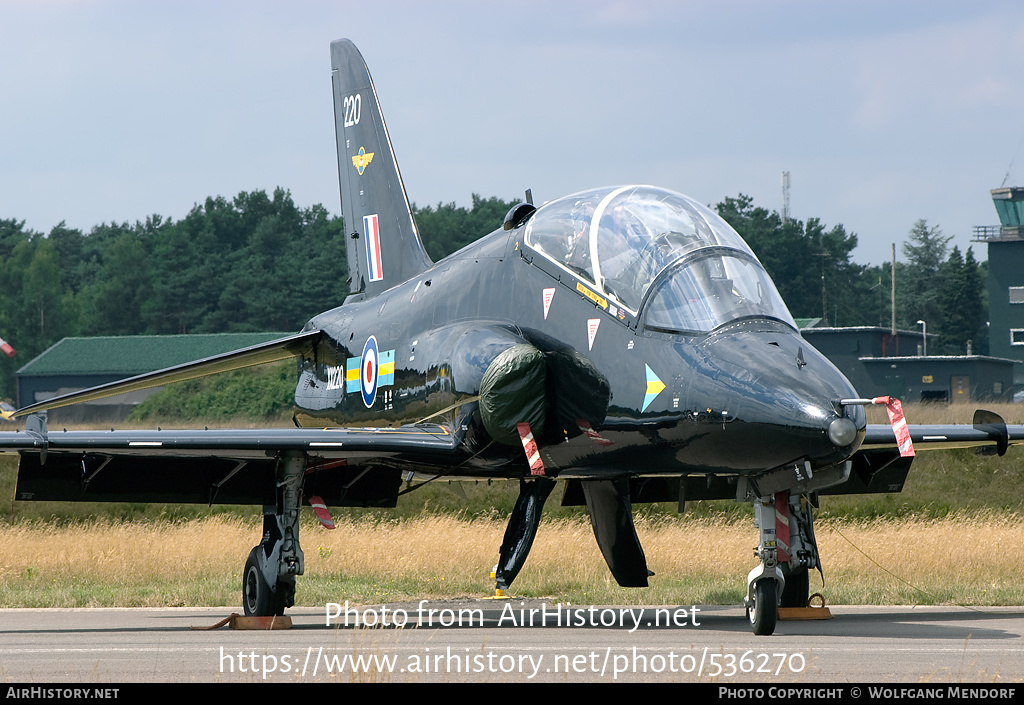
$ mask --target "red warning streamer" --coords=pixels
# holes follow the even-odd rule
[[[309,501],[320,523],[327,529],[336,529],[335,525],[329,511],[322,498],[318,496],[312,496]]]
[[[901,403],[897,398],[885,396],[872,399],[873,404],[885,404],[901,456],[906,457],[912,457],[916,455],[913,447],[910,433],[902,409]]]
[[[538,447],[534,439],[529,423],[517,423],[517,429],[523,445],[531,471],[531,475],[544,475],[545,471]]]

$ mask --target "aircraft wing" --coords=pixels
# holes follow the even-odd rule
[[[332,506],[394,506],[402,480],[399,467],[442,468],[452,465],[460,437],[445,425],[427,424],[394,428],[314,429],[292,428],[173,430],[48,431],[38,414],[29,417],[25,430],[0,433],[0,452],[18,452],[20,458],[16,498],[23,500],[160,502],[175,503],[275,504],[276,471],[282,457],[300,453],[307,457],[305,486],[307,494],[320,496]]]
[[[1005,426],[1006,432],[1005,437],[996,430],[980,429],[975,426],[948,424],[941,425],[908,425],[912,442],[916,450],[938,450],[956,448],[989,447],[998,450],[1001,444],[1004,452],[1009,445],[1024,444],[1024,426]],[[893,428],[887,425],[868,425],[861,450],[889,448],[894,449],[898,448]]]
[[[10,418],[25,416],[44,409],[52,409],[162,385],[169,383],[183,381],[206,375],[298,357],[312,352],[321,334],[319,330],[311,330],[276,340],[148,373],[52,398],[26,406],[9,415]]]
[[[127,430],[49,431],[38,426],[12,432],[0,433],[0,452],[20,452],[96,454],[145,457],[155,455],[186,457],[216,457],[232,459],[263,458],[278,452],[299,451],[327,458],[371,457],[413,451],[450,455],[455,449],[455,434],[445,426],[433,424],[392,428],[332,428],[316,429],[298,428],[147,430]]]
[[[298,452],[311,458],[306,472],[311,489],[339,506],[371,504],[382,507],[393,501],[400,483],[398,464],[423,468],[450,466],[460,440],[452,428],[437,424],[419,424],[393,428],[299,428],[72,431],[47,429],[45,415],[35,412],[230,370],[311,354],[321,334],[313,330],[269,342],[45,400],[18,410],[9,416],[27,416],[25,430],[0,433],[0,453],[20,453],[17,499],[84,501],[275,503],[267,488],[275,487],[275,470],[281,456]]]
[[[999,415],[985,410],[976,410],[972,425],[960,424],[948,424],[906,425],[915,450],[931,450],[976,447],[1000,455],[1004,454],[1010,445],[1024,444],[1024,425],[1007,425]],[[898,449],[896,434],[892,426],[869,424],[859,452],[886,449]]]

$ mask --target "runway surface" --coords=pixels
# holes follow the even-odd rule
[[[334,624],[326,626],[328,607],[291,609],[293,628],[286,631],[193,630],[214,624],[231,613],[231,608],[101,609],[0,609],[0,680],[19,683],[216,682],[639,682],[656,681],[783,684],[894,682],[911,683],[970,683],[1017,682],[1024,679],[1024,608],[832,606],[833,619],[825,621],[780,621],[773,637],[752,636],[742,608],[729,606],[630,607],[570,606],[530,599],[526,601],[432,601],[416,604],[332,608]],[[362,624],[382,622],[405,627],[367,628]]]

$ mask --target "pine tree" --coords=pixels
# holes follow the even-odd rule
[[[987,347],[986,314],[983,298],[983,282],[979,266],[974,259],[972,249],[968,248],[967,257],[962,257],[958,247],[954,247],[947,260],[940,268],[937,280],[942,308],[942,317],[937,323],[937,331],[941,336],[939,349],[944,353],[958,355],[966,354],[968,340],[972,342],[972,352],[978,354]]]
[[[915,223],[902,247],[907,262],[897,269],[897,322],[899,326],[908,329],[916,329],[918,320],[923,320],[935,330],[941,329],[944,313],[943,293],[938,283],[940,269],[947,259],[948,244],[953,236],[944,236],[939,226],[929,227],[926,220],[922,219]]]

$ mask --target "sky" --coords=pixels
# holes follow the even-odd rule
[[[453,202],[468,207],[473,194],[519,200],[528,187],[538,203],[597,186],[642,182],[669,188],[711,205],[743,193],[768,210],[782,210],[781,173],[790,172],[790,216],[844,227],[859,238],[854,260],[867,265],[887,261],[919,218],[939,227],[963,250],[970,246],[973,226],[999,223],[988,190],[1024,182],[1024,3],[1009,0],[699,1],[592,0],[283,2],[233,1],[0,0],[0,218],[23,220],[26,228],[45,233],[61,222],[87,232],[101,222],[134,222],[155,214],[178,220],[209,196],[232,197],[242,191],[289,189],[298,206],[321,205],[340,214],[328,43],[343,36],[354,40],[369,65],[410,200],[421,207]],[[974,244],[977,259],[988,259],[983,245]]]

